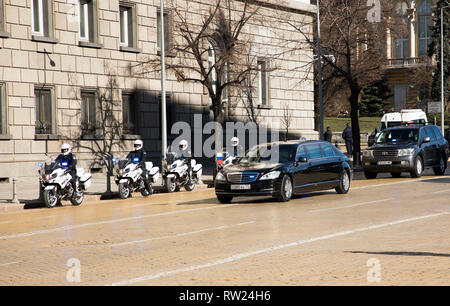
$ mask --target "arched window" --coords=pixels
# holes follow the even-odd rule
[[[394,50],[393,49],[394,58],[405,58],[409,57],[409,28],[408,26],[409,22],[407,12],[408,7],[407,3],[402,1],[396,5],[394,14],[396,21],[397,26],[394,32],[393,46]]]
[[[427,56],[428,47],[431,42],[431,37],[432,15],[432,5],[431,1],[427,0],[423,0],[418,4],[417,9],[417,18],[418,40],[418,56]]]

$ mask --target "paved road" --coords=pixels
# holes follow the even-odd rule
[[[375,180],[354,180],[349,195],[339,195],[332,191],[313,193],[297,197],[287,203],[278,203],[268,199],[240,198],[227,205],[218,204],[212,189],[166,194],[156,194],[147,199],[139,197],[123,201],[113,200],[85,203],[78,207],[67,206],[50,209],[34,209],[0,214],[0,285],[228,285],[450,285],[450,170],[446,176],[436,177],[428,170],[421,179],[412,179],[407,176],[397,179],[386,176]]]

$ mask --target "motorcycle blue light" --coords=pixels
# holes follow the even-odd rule
[[[113,157],[112,160],[113,164],[114,163],[116,162],[116,158]]]
[[[139,160],[139,157],[134,157],[133,160],[135,162],[139,162],[140,158]]]
[[[42,167],[43,165],[43,163],[42,162],[38,162],[38,167]]]
[[[63,167],[67,167],[68,166],[68,162],[62,162],[61,165]]]

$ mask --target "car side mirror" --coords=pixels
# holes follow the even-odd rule
[[[306,163],[307,162],[307,158],[305,157],[299,157],[297,160],[297,162],[302,163]]]
[[[430,137],[425,137],[422,141],[422,143],[429,143],[431,141]]]

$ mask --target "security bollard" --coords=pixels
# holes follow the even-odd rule
[[[11,203],[17,204],[20,203],[18,199],[17,200],[16,184],[17,181],[14,177],[13,180],[13,197],[11,201]]]

